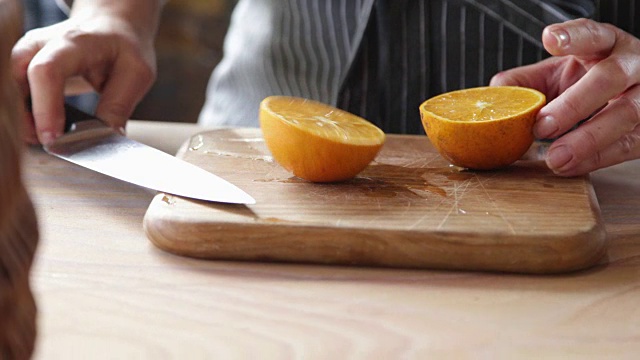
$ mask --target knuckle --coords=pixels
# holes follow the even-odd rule
[[[135,69],[134,69],[143,82],[144,81],[148,83],[154,81],[156,77],[156,71],[155,67],[151,65],[144,61],[140,61],[136,63]]]
[[[30,62],[27,68],[27,73],[29,78],[47,79],[50,80],[56,78],[58,72],[58,68],[53,59],[49,58],[35,60]]]
[[[619,141],[619,148],[622,153],[626,155],[632,153],[635,148],[636,148],[637,144],[637,140],[634,136],[630,135],[624,135]]]
[[[582,164],[588,164],[587,168],[590,170],[593,169],[599,169],[607,166],[604,156],[603,157],[602,152],[599,151],[592,154],[591,157],[584,161]]]
[[[588,154],[595,154],[599,153],[600,148],[599,144],[598,137],[593,131],[589,129],[585,129],[585,127],[580,127],[582,128],[581,135],[582,139],[581,143],[584,144],[582,152]]]
[[[591,36],[593,42],[599,42],[603,40],[604,40],[603,28],[599,26],[598,25],[597,23],[591,20],[586,20],[585,18],[585,25],[584,23],[585,28]]]
[[[593,20],[585,18],[575,20],[575,24],[582,29],[586,33],[587,37],[592,44],[598,44],[603,42],[607,42],[614,33],[611,32],[611,28],[606,25],[607,24],[597,22]]]
[[[90,44],[96,40],[97,35],[84,30],[80,28],[75,27],[69,29],[62,34],[62,40],[68,43],[73,44]],[[101,41],[101,39],[97,39],[97,41]]]
[[[87,37],[89,33],[79,28],[75,27],[74,28],[70,28],[65,32],[63,34],[63,38],[71,40],[76,39],[82,39]]]
[[[613,56],[604,60],[600,63],[603,69],[602,73],[607,75],[605,76],[601,76],[598,80],[598,86],[610,87],[622,90],[633,84],[631,83],[633,68],[627,59],[621,57]]]
[[[125,66],[133,72],[139,81],[146,83],[152,83],[155,79],[157,75],[157,70],[155,64],[155,59],[150,59],[142,53],[141,49],[131,45],[125,54],[124,61]]]
[[[618,143],[621,153],[625,155],[626,158],[629,155],[633,154],[640,150],[640,126],[638,126],[637,130],[625,135],[620,139]]]
[[[568,115],[567,118],[575,118],[580,117],[580,115],[584,112],[581,110],[582,106],[581,107],[582,102],[578,99],[574,99],[573,97],[565,97],[563,104],[565,108],[566,114]]]
[[[42,28],[34,28],[36,29],[31,29],[26,31],[22,37],[22,38],[18,40],[18,43],[34,43],[40,41],[40,40],[43,36],[45,30]]]
[[[38,34],[40,30],[39,28],[35,28],[25,31],[25,32],[22,38],[22,39],[27,41],[34,40],[35,37],[37,37],[36,33],[37,34]]]
[[[627,131],[631,132],[639,126],[640,122],[640,102],[637,100],[626,96],[622,96],[615,100],[615,106],[622,122],[627,127]]]
[[[604,167],[604,158],[602,152],[598,151],[592,156],[591,162],[594,168],[599,168]]]

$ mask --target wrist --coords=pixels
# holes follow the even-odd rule
[[[106,0],[56,0],[62,2],[71,3],[70,13],[70,18],[92,20],[106,16],[115,18],[128,24],[140,37],[152,40],[155,36],[159,22],[162,5],[165,1],[161,0],[137,0],[133,1],[127,0],[122,1]]]

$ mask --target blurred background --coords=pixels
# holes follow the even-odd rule
[[[134,112],[132,119],[196,123],[203,102],[206,88],[211,72],[221,59],[223,42],[229,22],[230,14],[237,0],[169,0],[164,8],[156,42],[158,69],[158,78],[153,87]],[[66,16],[57,6],[54,0],[23,0],[25,11],[25,30],[48,25],[64,20]],[[80,107],[91,113],[95,107],[95,96],[85,96],[72,100]]]
[[[174,121],[179,122],[196,122],[201,108],[204,102],[205,91],[211,73],[222,57],[223,40],[228,26],[230,14],[236,0],[170,0],[164,8],[156,43],[158,66],[158,78],[153,88],[140,104],[133,116],[134,119]]]

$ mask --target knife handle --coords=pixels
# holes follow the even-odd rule
[[[65,115],[64,134],[70,131],[73,125],[79,122],[89,120],[95,120],[98,118],[93,115],[87,113],[65,102],[64,105]],[[32,112],[32,101],[29,96],[26,101],[26,107],[27,111]]]
[[[64,133],[70,131],[73,125],[79,122],[90,120],[94,120],[99,119],[95,116],[87,113],[67,103],[64,104],[65,114],[65,120]]]

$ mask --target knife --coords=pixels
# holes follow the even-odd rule
[[[110,127],[107,123],[68,104],[65,104],[65,133],[50,144],[44,147],[45,152],[92,170],[136,185],[166,193],[194,199],[216,202],[243,204],[255,204],[255,200],[241,189],[227,181],[199,167],[154,148],[132,140]]]

